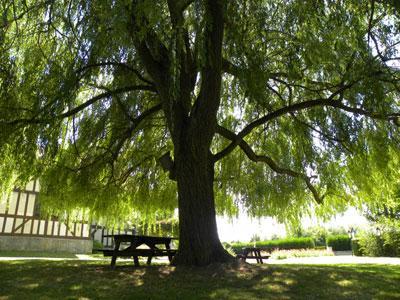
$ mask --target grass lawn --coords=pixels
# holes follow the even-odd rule
[[[74,254],[63,252],[50,252],[36,251],[38,252],[32,251],[0,251],[0,257],[32,257],[37,258],[41,257],[56,258],[72,258],[76,259],[77,258]]]
[[[400,266],[362,265],[313,266],[309,265],[276,265],[250,266],[246,265],[214,266],[203,268],[194,268],[163,266],[146,266],[134,268],[131,263],[120,263],[115,270],[111,270],[108,261],[34,261],[0,261],[0,299],[166,299],[336,299],[400,299]]]

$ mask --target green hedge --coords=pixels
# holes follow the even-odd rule
[[[363,252],[360,246],[359,240],[357,239],[352,239],[351,242],[352,249],[353,255],[358,256],[363,256]]]
[[[272,250],[277,249],[301,249],[314,248],[315,246],[314,240],[310,237],[302,237],[300,238],[290,238],[274,240],[260,241],[256,242],[256,247]],[[237,253],[241,252],[242,248],[247,247],[254,247],[254,242],[248,243],[234,243],[229,246]]]
[[[358,239],[358,243],[361,251],[361,255],[370,256],[398,257],[400,257],[400,232],[396,229],[385,229],[379,236],[372,232],[366,232],[360,235]]]
[[[335,251],[350,251],[351,249],[351,239],[346,235],[331,235],[326,238],[327,243],[327,246],[332,247],[332,250]]]

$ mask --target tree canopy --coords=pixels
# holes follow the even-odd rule
[[[399,183],[400,68],[399,61],[400,25],[396,1],[264,0],[230,1],[151,0],[91,1],[14,0],[1,2],[0,41],[0,174],[2,189],[6,190],[16,180],[22,183],[32,177],[40,177],[42,184],[42,202],[56,211],[79,207],[89,209],[93,214],[120,216],[135,209],[144,217],[174,209],[202,192],[211,177],[217,212],[234,214],[239,205],[253,216],[276,216],[282,221],[294,221],[313,210],[322,216],[341,211],[347,206],[386,201],[393,198],[395,183]],[[197,173],[204,161],[206,171]]]

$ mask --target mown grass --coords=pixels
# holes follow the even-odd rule
[[[173,267],[164,265],[144,266],[135,269],[131,263],[123,262],[114,270],[110,269],[109,262],[88,261],[3,261],[0,264],[0,299],[161,299],[400,299],[400,267],[380,265],[338,265],[334,266],[288,265],[267,265],[259,266],[239,264],[231,265],[217,265],[204,268]]]

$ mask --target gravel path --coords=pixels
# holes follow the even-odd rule
[[[377,264],[396,265],[400,265],[400,258],[384,257],[362,257],[347,255],[340,255],[336,256],[326,256],[314,257],[292,258],[277,260],[279,259],[269,259],[265,262],[268,264]],[[48,260],[53,261],[76,260],[94,261],[99,260],[104,260],[104,258],[94,258],[88,255],[79,254],[74,258],[61,258],[39,257],[0,257],[0,261],[28,260]],[[168,263],[168,259],[163,259],[153,258],[154,262],[164,263]],[[255,260],[251,259],[246,261],[250,263],[255,263]]]
[[[396,265],[400,265],[400,258],[384,257],[362,257],[347,255],[340,255],[338,256],[328,256],[314,257],[292,258],[284,259],[280,260],[274,259],[268,259],[267,262],[269,264],[379,264]]]

